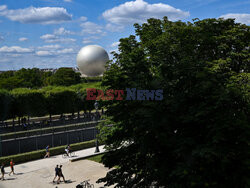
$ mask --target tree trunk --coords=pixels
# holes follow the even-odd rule
[[[13,129],[15,127],[15,123],[14,118],[13,116],[12,123]]]

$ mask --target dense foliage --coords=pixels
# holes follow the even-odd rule
[[[53,73],[54,72],[48,72],[41,70],[37,68],[27,69],[23,68],[17,71],[6,71],[0,74],[0,88],[10,90],[16,88],[39,88],[50,85],[63,86],[68,86],[81,83],[81,82],[85,81],[85,79],[81,79],[80,74],[81,73],[76,73],[75,71],[70,68],[60,68]]]
[[[86,90],[88,88],[100,88],[100,83],[96,82],[97,83],[86,83],[74,85],[68,87],[56,86],[50,86],[39,89],[17,88],[10,91],[4,90],[0,90],[0,121],[3,121],[7,119],[18,117],[28,116],[33,117],[39,116],[60,114],[67,113],[72,113],[82,111],[86,111],[94,109],[94,101],[86,100],[87,93]]]
[[[250,187],[250,151],[249,147],[250,139],[250,87],[249,41],[250,35],[248,26],[236,23],[231,19],[214,19],[196,20],[192,23],[172,22],[165,18],[163,20],[149,19],[147,23],[141,25],[135,24],[136,36],[120,39],[119,54],[114,54],[114,61],[107,65],[108,71],[104,74],[103,85],[109,89],[122,89],[131,88],[152,90],[163,89],[165,98],[161,101],[144,100],[120,101],[110,101],[106,104],[109,121],[113,121],[113,126],[108,132],[104,130],[105,134],[106,146],[109,151],[102,159],[106,167],[113,168],[105,177],[99,180],[107,185],[116,185],[116,187],[149,187],[154,184],[157,188],[161,186],[172,188],[199,187],[228,187],[237,188]]]

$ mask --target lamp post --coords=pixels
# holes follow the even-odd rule
[[[2,155],[2,146],[1,135],[0,138],[0,158]]]
[[[96,146],[95,153],[101,152],[99,150],[99,145],[97,136],[96,135],[96,140],[95,144]],[[97,99],[94,104],[94,106],[96,110],[96,124],[97,122],[98,108],[98,106],[99,106],[97,101]],[[96,132],[97,134],[97,129]]]

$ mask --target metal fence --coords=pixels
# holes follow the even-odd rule
[[[49,145],[52,147],[75,143],[92,140],[96,138],[97,131],[96,127],[90,127],[86,128],[80,129],[60,132],[51,133],[40,135],[25,137],[13,139],[5,140],[1,140],[1,137],[0,140],[0,156],[4,156],[16,154],[21,153],[28,152],[36,150],[45,149],[46,146]]]

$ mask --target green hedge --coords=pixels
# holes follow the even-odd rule
[[[1,165],[3,161],[6,164],[4,165],[9,165],[10,160],[13,159],[14,163],[16,164],[44,158],[45,153],[45,149],[42,150],[39,150],[25,153],[13,155],[2,157],[0,157],[0,163]],[[88,141],[79,143],[72,144],[70,145],[73,152],[74,151],[75,151],[93,147],[95,146],[95,140],[90,140],[92,141]],[[65,152],[64,150],[66,145],[62,145],[64,146],[61,146],[50,148],[50,155],[52,156],[61,154]]]
[[[52,127],[37,129],[26,131],[13,132],[11,133],[1,134],[0,136],[2,140],[12,139],[22,137],[32,136],[37,135],[47,134],[49,133],[65,131],[70,130],[74,130],[83,128],[90,124],[93,124],[97,122],[87,122],[85,123],[81,123],[68,125]],[[98,122],[100,122],[99,120]]]

